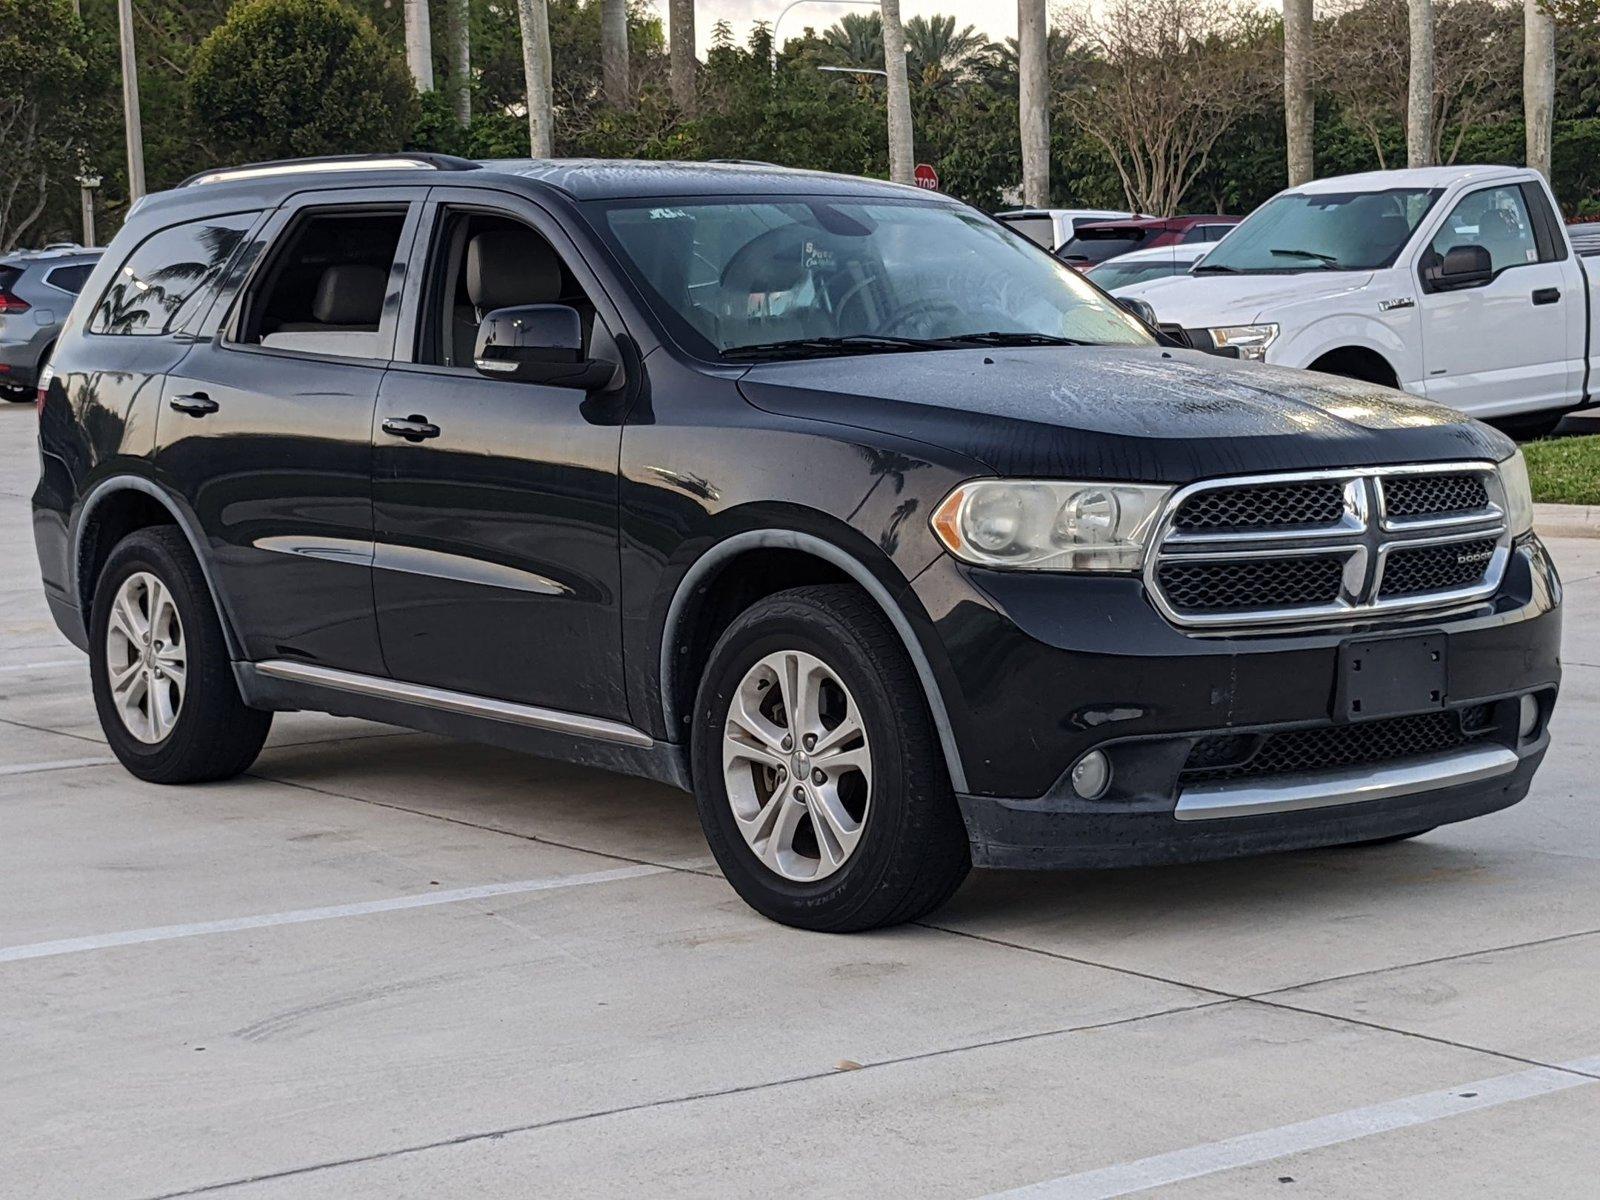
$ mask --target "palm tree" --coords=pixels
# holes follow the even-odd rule
[[[1049,201],[1048,28],[1045,0],[1018,0],[1018,65],[1020,130],[1024,204],[1043,208]]]
[[[883,62],[887,80],[888,130],[890,177],[895,182],[910,184],[914,182],[914,157],[912,124],[906,54],[905,32],[901,21],[899,0],[880,0],[882,19]]]
[[[550,157],[553,153],[553,104],[551,48],[547,0],[517,0],[523,55],[531,154],[535,157]]]
[[[1550,175],[1552,146],[1552,125],[1555,84],[1555,19],[1547,6],[1548,0],[1524,0],[1524,59],[1523,90],[1527,165],[1540,171],[1548,179]]]
[[[868,14],[848,13],[822,34],[829,58],[841,65],[880,70],[884,62],[884,27],[881,12]]]
[[[470,123],[471,114],[470,0],[447,0],[447,21],[451,70],[452,106],[457,124],[464,128]]]
[[[1433,166],[1433,135],[1434,73],[1435,64],[1433,0],[1408,0],[1409,32],[1409,74],[1407,120],[1407,167]]]
[[[434,86],[433,73],[429,0],[404,0],[403,12],[407,65],[418,93],[431,92]]]
[[[670,88],[675,106],[686,115],[692,115],[695,109],[696,93],[695,79],[697,63],[695,55],[695,0],[669,0]]]
[[[630,98],[627,0],[601,0],[601,35],[603,91],[607,101],[614,106],[625,106]]]
[[[957,33],[955,17],[936,15],[928,19],[919,15],[905,22],[905,33],[908,46],[908,59],[926,87],[938,87],[958,79],[974,56],[988,47],[988,41],[970,23]]]
[[[1284,0],[1284,86],[1288,184],[1293,187],[1308,182],[1314,175],[1313,145],[1314,123],[1312,48],[1313,0]]]

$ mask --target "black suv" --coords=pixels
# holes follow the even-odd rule
[[[72,311],[42,395],[35,529],[48,600],[63,631],[90,655],[95,697],[110,746],[137,777],[171,783],[227,778],[252,763],[275,710],[320,709],[497,743],[692,788],[711,847],[731,884],[763,914],[812,929],[855,930],[914,918],[946,900],[971,866],[1070,867],[1167,862],[1404,837],[1515,803],[1542,760],[1559,676],[1559,581],[1532,527],[1527,477],[1513,443],[1482,424],[1384,388],[1176,349],[1049,254],[969,207],[909,187],[756,165],[464,160],[424,157],[268,164],[207,174],[138,205]]]

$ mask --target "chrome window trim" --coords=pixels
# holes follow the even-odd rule
[[[1506,500],[1495,462],[1475,460],[1428,464],[1274,473],[1200,480],[1175,490],[1155,526],[1143,573],[1146,592],[1162,617],[1177,627],[1197,632],[1222,632],[1254,628],[1315,627],[1354,623],[1365,617],[1458,609],[1481,601],[1498,590],[1510,557],[1512,537],[1505,518]],[[1197,613],[1180,611],[1168,602],[1158,578],[1161,566],[1177,561],[1234,561],[1247,558],[1279,558],[1342,553],[1349,555],[1337,603]],[[1345,511],[1339,521],[1316,527],[1260,528],[1208,534],[1174,529],[1175,520],[1184,503],[1198,493],[1298,482],[1338,482],[1345,488]],[[1387,600],[1379,599],[1385,558],[1391,549],[1472,541],[1492,537],[1497,544],[1481,582],[1471,587],[1423,593]],[[1474,513],[1389,520],[1383,510],[1383,480],[1394,476],[1480,474],[1489,498],[1489,507]]]

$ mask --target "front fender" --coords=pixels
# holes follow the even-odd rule
[[[1275,364],[1300,368],[1308,367],[1329,352],[1350,347],[1367,349],[1380,355],[1389,363],[1404,388],[1421,377],[1420,354],[1414,349],[1415,335],[1406,336],[1406,327],[1414,323],[1415,317],[1398,325],[1391,325],[1376,317],[1352,312],[1344,312],[1317,318],[1305,326],[1286,329],[1268,353],[1267,360]],[[1265,314],[1264,319],[1271,320],[1270,314]]]

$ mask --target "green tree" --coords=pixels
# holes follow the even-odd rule
[[[0,163],[0,251],[11,249],[48,223],[53,200],[75,175],[89,140],[95,115],[93,102],[94,52],[87,31],[68,0],[0,0]]]
[[[404,60],[392,45],[385,45],[370,21],[338,0],[243,0],[199,48],[189,80],[194,120],[239,159],[260,159],[401,149],[416,120],[418,103]]]

